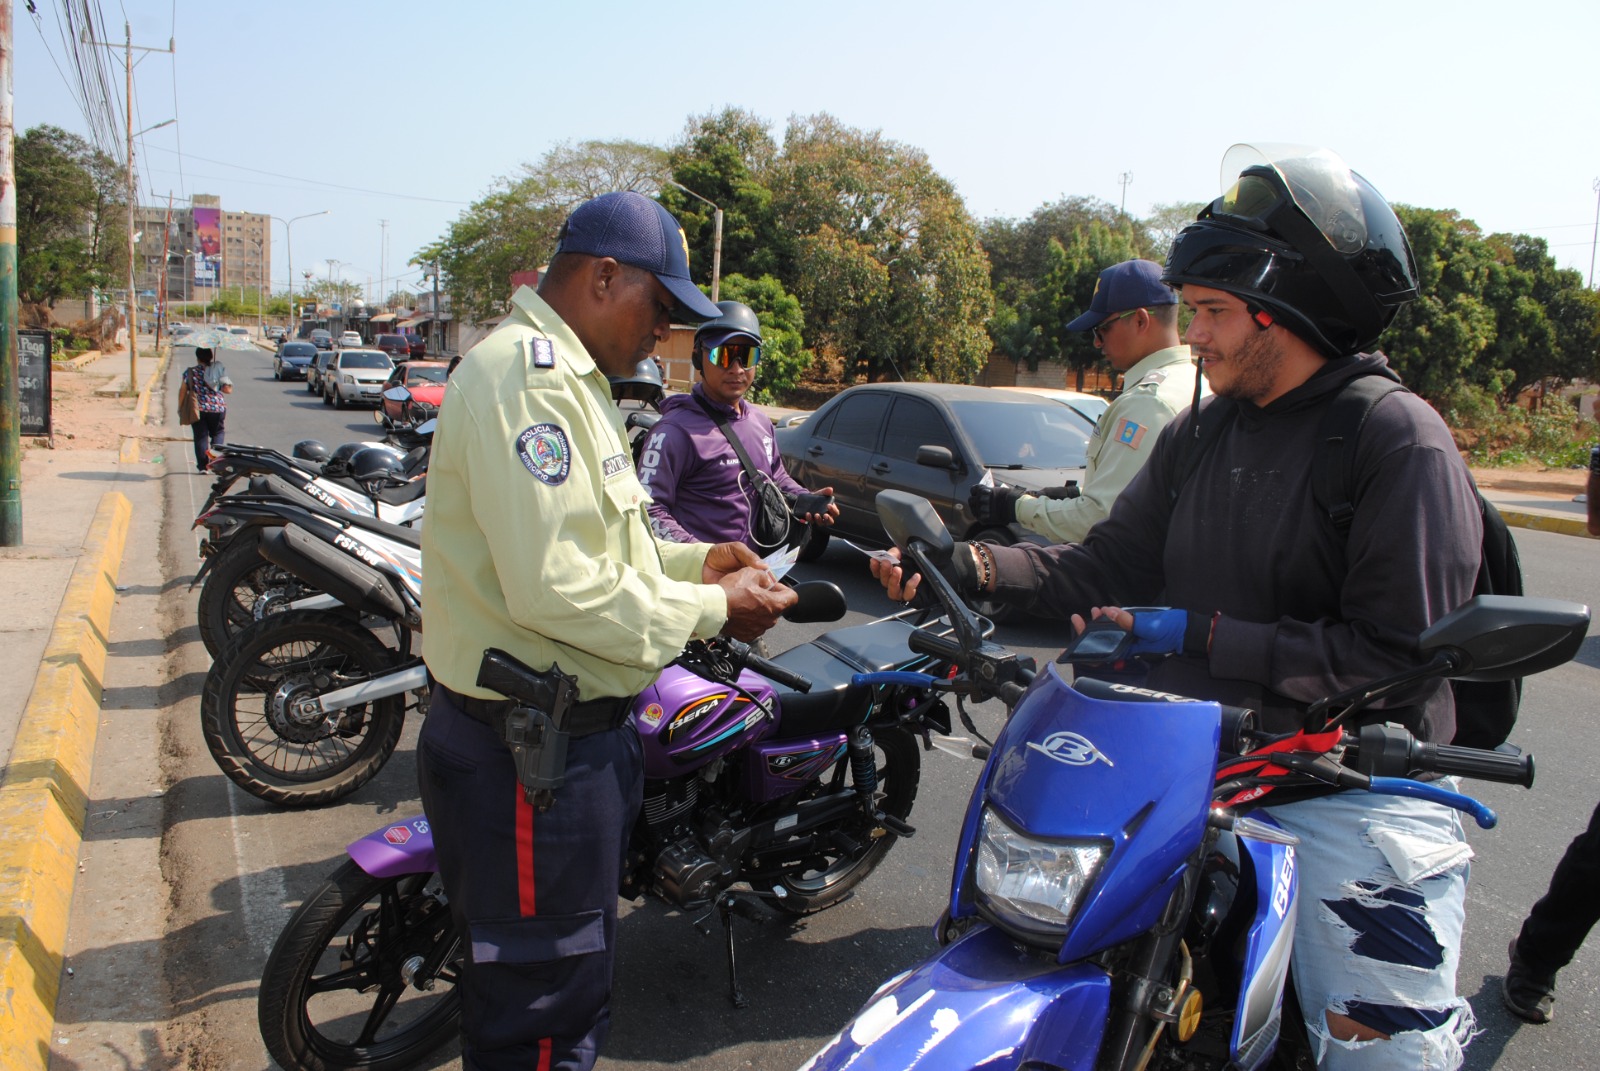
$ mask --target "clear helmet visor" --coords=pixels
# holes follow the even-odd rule
[[[1356,176],[1337,153],[1321,148],[1288,144],[1265,143],[1234,145],[1225,153],[1221,168],[1223,194],[1212,206],[1212,215],[1232,217],[1266,230],[1273,212],[1289,200],[1319,229],[1334,250],[1347,255],[1360,252],[1367,243],[1368,229]]]

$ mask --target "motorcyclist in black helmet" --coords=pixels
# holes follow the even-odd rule
[[[1409,667],[1414,636],[1471,596],[1480,562],[1482,523],[1473,484],[1446,425],[1427,403],[1400,388],[1384,357],[1371,349],[1400,306],[1417,295],[1412,255],[1397,217],[1372,186],[1329,151],[1280,146],[1234,147],[1223,164],[1226,191],[1177,236],[1163,273],[1195,315],[1185,335],[1214,392],[1195,422],[1180,416],[1162,431],[1150,461],[1082,543],[1041,548],[958,543],[949,568],[958,585],[1084,626],[1086,617],[1106,618],[1132,634],[1131,654],[1149,656],[1151,688],[1256,709],[1268,731],[1301,729],[1311,700]],[[1474,1026],[1473,1011],[1455,991],[1469,852],[1454,812],[1425,801],[1350,794],[1284,801],[1272,813],[1300,841],[1296,858],[1301,888],[1292,969],[1311,1049],[1323,1068],[1458,1068]],[[1341,396],[1373,401],[1354,440],[1340,445],[1352,492],[1342,529],[1319,500],[1313,465],[1327,457],[1322,421]],[[1445,682],[1432,681],[1388,694],[1371,713],[1377,720],[1403,723],[1421,739],[1448,744],[1454,732],[1454,700]],[[918,584],[895,565],[874,561],[870,566],[894,598],[915,597]]]

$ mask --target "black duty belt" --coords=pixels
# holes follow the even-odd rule
[[[625,722],[632,708],[633,697],[608,697],[577,703],[569,711],[564,730],[572,738],[615,729]],[[506,719],[515,706],[512,700],[488,700],[464,695],[436,682],[435,687],[443,692],[450,702],[468,716],[488,726],[503,736]]]

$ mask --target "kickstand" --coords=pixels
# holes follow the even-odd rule
[[[718,901],[719,912],[726,936],[726,948],[731,1002],[736,1009],[748,1008],[748,1001],[743,995],[738,982],[736,965],[733,920],[737,902],[733,896],[725,894]]]

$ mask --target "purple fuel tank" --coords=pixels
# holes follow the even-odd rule
[[[643,749],[645,777],[664,780],[686,774],[735,749],[766,738],[776,733],[778,709],[772,684],[750,671],[741,673],[739,683],[743,692],[698,676],[678,666],[670,666],[635,700],[634,718]]]

